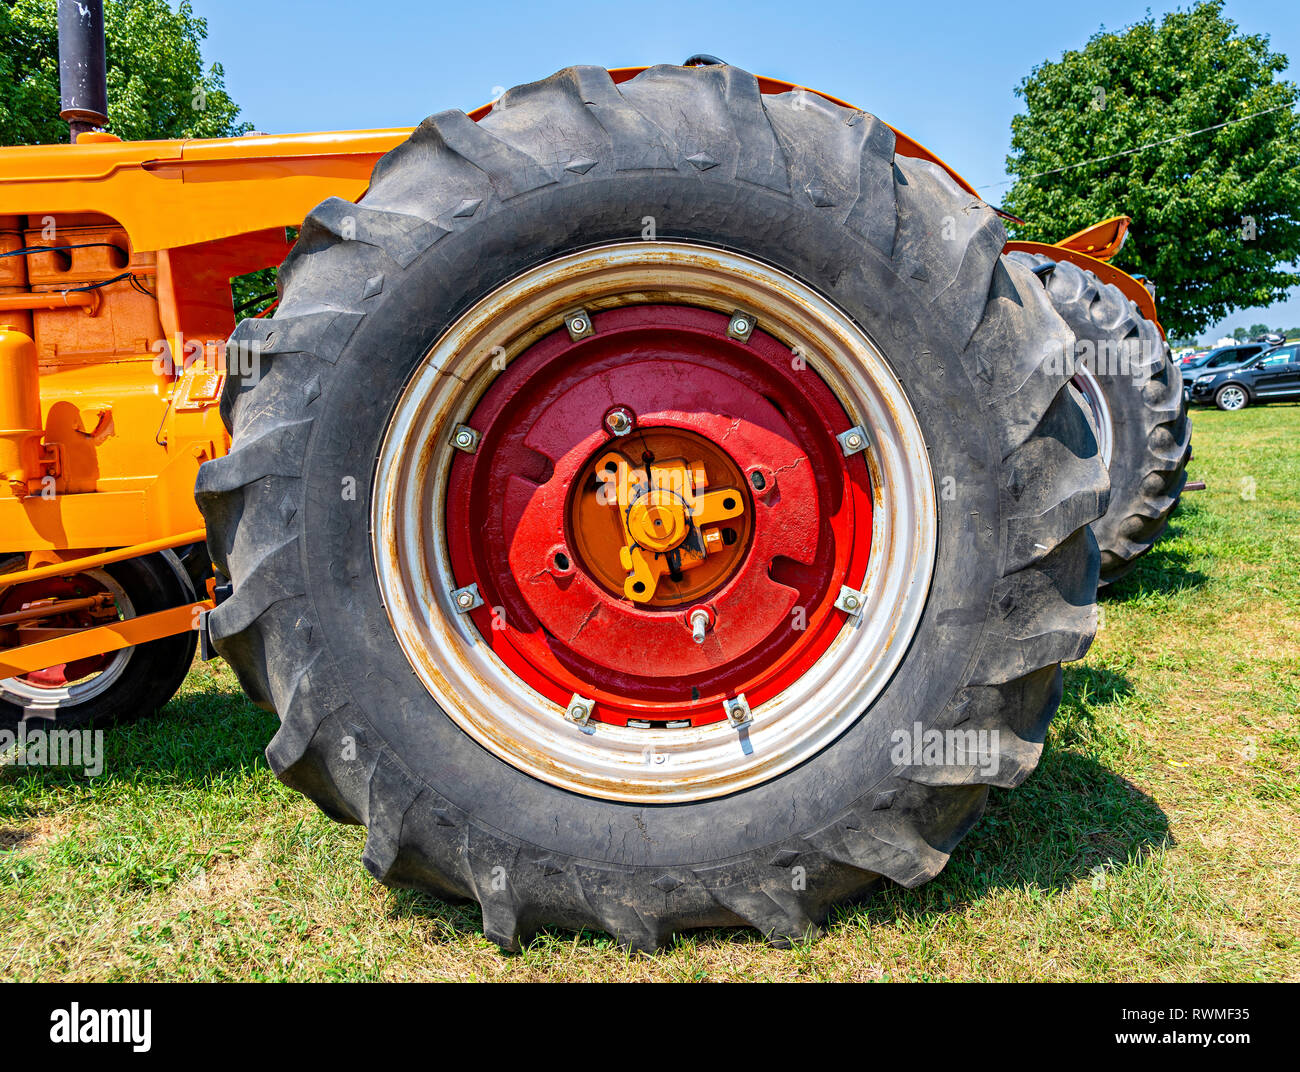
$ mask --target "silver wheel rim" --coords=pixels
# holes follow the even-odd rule
[[[924,437],[901,384],[872,342],[847,316],[816,292],[773,268],[740,254],[684,243],[632,242],[574,253],[531,269],[483,299],[446,332],[421,362],[400,397],[380,452],[372,516],[372,548],[382,597],[396,636],[415,673],[440,706],[466,733],[498,757],[540,780],[589,796],[625,801],[668,802],[714,797],[768,781],[818,752],[845,731],[882,691],[909,647],[928,594],[937,543],[937,501]],[[493,357],[511,359],[537,339],[564,326],[563,313],[578,305],[592,312],[622,305],[664,301],[728,312],[740,306],[757,311],[760,326],[802,356],[836,394],[847,413],[871,434],[868,458],[873,488],[872,542],[859,617],[847,617],[832,645],[799,681],[753,711],[753,722],[739,730],[724,722],[688,728],[646,729],[567,721],[562,708],[528,686],[496,657],[466,615],[457,613],[450,594],[458,587],[442,534],[447,475],[454,449],[446,432],[468,417],[496,374]]]
[[[56,718],[59,711],[85,703],[106,692],[121,678],[132,655],[134,648],[126,648],[118,651],[103,670],[93,676],[64,686],[52,687],[40,687],[16,678],[0,679],[0,695],[6,701],[22,708],[29,717]],[[105,571],[91,568],[83,573],[101,585],[111,594],[122,618],[134,617],[134,607],[122,586]]]
[[[1113,447],[1113,423],[1110,409],[1104,393],[1098,381],[1090,370],[1080,365],[1071,381],[1083,396],[1093,417],[1096,430],[1099,453],[1103,464],[1109,469]]]
[[[1244,401],[1244,393],[1240,388],[1230,387],[1222,391],[1220,395],[1220,401],[1224,408],[1230,410],[1236,410],[1242,408]]]

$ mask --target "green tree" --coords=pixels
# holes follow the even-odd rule
[[[174,12],[165,0],[107,0],[104,4],[109,115],[107,129],[125,140],[239,135],[251,127],[237,121],[239,110],[225,90],[223,69],[217,62],[205,67],[200,47],[207,34],[206,20],[194,16],[191,4],[183,1]],[[16,145],[67,142],[69,130],[60,115],[56,0],[8,0],[0,5],[0,144]]]
[[[1014,229],[1017,237],[1051,242],[1116,213],[1133,216],[1133,230],[1115,265],[1155,280],[1162,323],[1175,334],[1192,335],[1236,309],[1265,306],[1282,299],[1300,277],[1292,268],[1300,255],[1300,122],[1296,84],[1278,79],[1287,57],[1270,50],[1268,37],[1242,34],[1222,13],[1222,0],[1212,0],[1166,15],[1158,25],[1151,16],[1120,32],[1097,32],[1082,49],[1035,67],[1016,90],[1026,109],[1013,118],[1008,171],[1018,178],[1003,204],[1030,224]]]

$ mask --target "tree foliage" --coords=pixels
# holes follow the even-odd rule
[[[1300,258],[1300,117],[1296,117],[1297,86],[1278,77],[1288,64],[1285,56],[1270,50],[1268,37],[1242,34],[1222,13],[1222,0],[1208,0],[1155,21],[1151,16],[1120,32],[1099,31],[1084,48],[1035,67],[1016,90],[1026,108],[1013,119],[1008,171],[1018,177],[1003,206],[1029,223],[1015,229],[1016,237],[1051,242],[1114,214],[1134,217],[1129,239],[1114,263],[1127,271],[1155,281],[1162,323],[1175,334],[1192,335],[1236,309],[1265,306],[1282,299],[1300,277],[1287,267]],[[1276,110],[1198,134],[1192,132],[1269,110]]]
[[[183,1],[174,12],[165,0],[107,0],[104,4],[109,115],[107,129],[126,140],[233,136],[249,130],[249,124],[237,122],[239,110],[225,90],[221,64],[204,65],[200,47],[207,34],[207,21],[194,15],[191,4]],[[0,144],[16,145],[67,142],[69,130],[60,115],[56,0],[7,0],[0,4]]]

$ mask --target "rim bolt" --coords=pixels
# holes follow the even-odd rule
[[[566,717],[577,724],[584,725],[589,721],[592,712],[593,702],[575,693],[571,698],[566,709]]]
[[[864,429],[860,426],[855,426],[837,435],[837,439],[845,456],[850,456],[870,448],[870,441]]]
[[[740,693],[734,698],[724,702],[724,710],[730,724],[734,727],[739,727],[747,724],[752,721],[752,713],[744,693]]]
[[[452,446],[463,452],[472,454],[476,451],[479,440],[479,433],[474,429],[466,425],[457,425],[453,431],[451,439]]]
[[[731,316],[727,330],[727,335],[740,341],[747,342],[751,335],[755,325],[754,319],[747,313],[737,310]]]
[[[585,310],[577,310],[564,317],[565,325],[572,341],[577,341],[594,333],[594,328],[590,317]]]
[[[452,598],[458,613],[464,613],[480,606],[483,602],[475,582],[467,586],[453,591]]]
[[[863,605],[863,599],[861,593],[856,590],[844,586],[835,602],[835,607],[847,613],[852,617],[856,617],[862,613]]]

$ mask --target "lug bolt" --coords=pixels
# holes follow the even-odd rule
[[[846,445],[853,449],[859,448],[862,444],[862,439],[857,433],[853,433],[846,437]]]
[[[701,608],[691,612],[689,619],[692,629],[693,641],[698,644],[702,644],[705,639],[706,633],[710,627],[710,615],[705,609]]]
[[[458,595],[457,600],[458,605],[464,608],[469,608],[473,602],[473,596],[467,592],[463,592]]]
[[[609,413],[605,419],[606,428],[615,436],[621,437],[630,433],[633,429],[634,421],[629,410],[622,408],[618,408]]]

